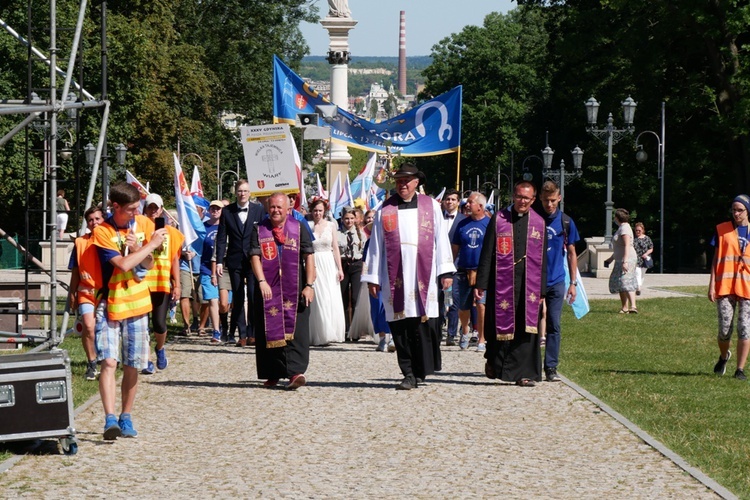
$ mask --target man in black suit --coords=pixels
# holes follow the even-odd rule
[[[239,340],[236,345],[240,347],[254,344],[253,319],[253,281],[249,255],[250,249],[250,238],[253,230],[253,226],[262,220],[264,213],[263,207],[259,204],[249,202],[250,192],[249,185],[246,180],[240,180],[236,186],[236,202],[229,205],[222,211],[216,242],[216,271],[218,276],[222,276],[225,271],[229,273],[233,295],[233,304],[230,331],[234,331],[235,325],[239,330]],[[246,293],[248,300],[247,314],[244,304]]]
[[[448,231],[451,242],[458,223],[466,217],[461,211],[459,203],[460,195],[456,189],[447,189],[442,200],[443,215],[445,220],[445,224],[444,229]],[[447,333],[446,346],[455,346],[458,327],[458,297],[457,293],[452,293],[453,301],[447,313]],[[444,293],[441,289],[439,292],[440,313],[440,324],[441,330],[445,320],[444,305]],[[457,286],[454,291],[457,292]]]

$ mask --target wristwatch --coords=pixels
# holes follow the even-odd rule
[[[570,285],[577,287],[578,284],[576,280],[572,281],[571,280]]]
[[[306,283],[304,287],[302,288],[306,287],[309,287],[314,290],[314,284]]]

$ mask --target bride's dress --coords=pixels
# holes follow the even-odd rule
[[[326,220],[326,226],[321,235],[315,234],[315,239],[313,243],[316,268],[317,273],[314,290],[315,295],[311,307],[309,322],[310,334],[310,345],[324,345],[334,342],[345,342],[345,322],[341,290],[337,275],[338,271],[333,254],[332,244],[337,244],[334,240],[334,223]]]

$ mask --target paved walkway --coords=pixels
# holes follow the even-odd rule
[[[522,388],[488,380],[482,375],[483,360],[480,353],[443,347],[444,370],[415,391],[394,391],[393,386],[400,379],[394,354],[374,352],[374,344],[362,342],[312,349],[308,385],[295,392],[265,389],[256,378],[253,348],[213,347],[204,340],[189,338],[168,345],[170,368],[151,377],[142,377],[134,417],[140,437],[104,443],[101,437],[103,418],[98,400],[79,414],[76,421],[81,446],[76,456],[50,455],[25,456],[0,476],[0,489],[5,497],[60,498],[92,498],[106,495],[116,498],[274,497],[339,498],[468,498],[487,497],[594,498],[609,497],[646,498],[717,498],[715,494],[566,384],[543,383],[534,388]]]

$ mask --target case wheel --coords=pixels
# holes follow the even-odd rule
[[[74,437],[70,437],[66,438],[60,438],[60,442],[64,455],[73,455],[77,454],[78,448],[78,443]]]

